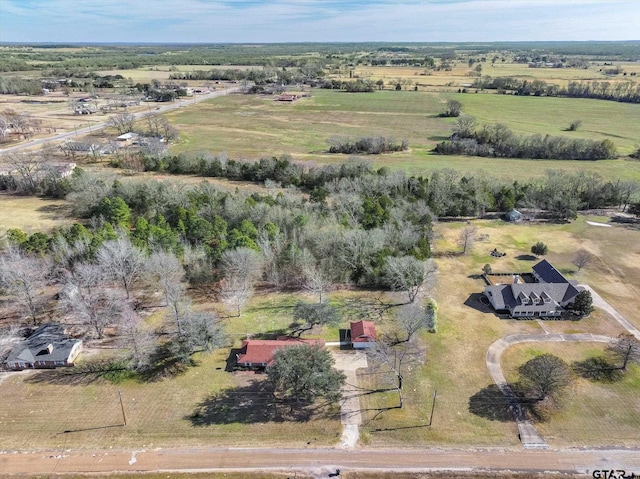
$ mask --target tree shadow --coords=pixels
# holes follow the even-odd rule
[[[292,334],[291,330],[288,328],[281,328],[279,329],[271,330],[263,332],[257,333],[251,333],[251,339],[268,340],[274,340],[282,336],[288,336]]]
[[[470,397],[468,409],[471,414],[493,421],[508,422],[515,420],[511,404],[496,384],[491,384]]]
[[[516,256],[515,259],[523,261],[536,261],[538,258],[536,256],[528,254],[523,254]]]
[[[379,297],[374,298],[362,297],[357,298],[346,298],[341,301],[342,311],[343,317],[348,317],[354,321],[364,320],[375,321],[380,321],[383,319],[386,312],[395,307],[400,306],[404,303],[388,303],[384,301]]]
[[[545,420],[546,416],[544,411],[539,409],[540,402],[532,399],[528,397],[526,389],[519,383],[515,383],[508,385],[513,393],[513,400],[510,400],[497,385],[493,384],[489,385],[470,397],[468,409],[471,414],[493,421],[506,422],[515,421],[519,419],[531,419],[539,422]]]
[[[572,364],[572,368],[576,374],[584,378],[593,381],[610,382],[616,382],[622,379],[623,375],[623,371],[621,369],[610,362],[604,357],[599,356],[589,358],[583,361],[575,362]]]
[[[275,397],[273,390],[268,382],[264,380],[252,380],[248,385],[229,389],[210,396],[199,403],[192,414],[184,418],[195,426],[204,427],[219,424],[230,424],[237,423],[244,424],[293,421],[298,422],[306,422],[316,417],[325,410],[324,404],[319,405],[282,401]]]
[[[471,308],[483,313],[489,314],[494,313],[494,309],[491,306],[488,299],[481,293],[472,293],[467,299],[464,303],[464,305]]]
[[[48,384],[78,386],[85,386],[102,381],[119,382],[125,378],[129,378],[136,375],[130,371],[120,362],[108,360],[96,360],[89,362],[83,363],[70,368],[42,370],[31,376],[26,378],[24,382],[35,384]]]
[[[150,357],[149,366],[141,370],[138,375],[139,380],[143,382],[154,382],[169,378],[173,378],[185,372],[189,368],[198,364],[190,358],[188,360],[177,355],[172,348],[172,342],[167,342],[158,346]]]

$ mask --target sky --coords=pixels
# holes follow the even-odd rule
[[[0,0],[0,42],[120,42],[149,43],[248,43],[283,42],[353,42],[376,41],[399,42],[438,42],[640,40],[640,0],[64,0]]]

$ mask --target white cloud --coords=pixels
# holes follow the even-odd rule
[[[311,0],[229,1],[217,0],[0,0],[0,41],[189,42],[370,41],[480,41],[503,40],[609,40],[638,38],[637,27],[640,23],[640,0]]]

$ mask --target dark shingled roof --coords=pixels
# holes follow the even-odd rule
[[[568,283],[569,281],[552,265],[545,259],[544,259],[531,268],[540,278],[540,279],[546,283]]]
[[[12,350],[5,362],[24,361],[22,362],[33,363],[36,361],[66,361],[73,348],[80,340],[68,338],[64,333],[64,327],[60,324],[54,323],[50,323],[41,326],[28,338],[15,346]]]

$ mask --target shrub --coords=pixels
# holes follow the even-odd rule
[[[531,247],[531,251],[534,255],[538,256],[542,256],[546,255],[548,251],[548,246],[544,243],[539,241]]]

